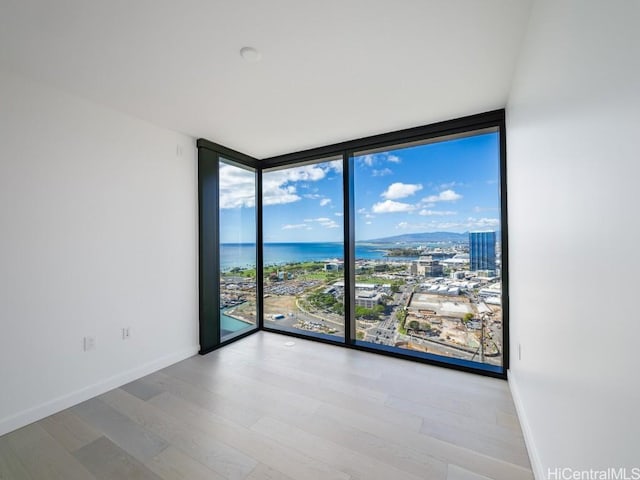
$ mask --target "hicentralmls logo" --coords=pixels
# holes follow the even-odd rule
[[[604,469],[595,469],[581,470],[568,467],[548,468],[547,480],[640,480],[640,467],[627,468],[625,467],[612,467]]]

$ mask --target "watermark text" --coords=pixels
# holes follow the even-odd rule
[[[603,469],[576,469],[568,467],[557,467],[553,468],[549,468],[547,472],[547,480],[640,480],[640,467],[627,468],[625,467],[611,467]]]

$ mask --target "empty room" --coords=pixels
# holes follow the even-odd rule
[[[287,0],[84,1],[0,0],[0,480],[81,479],[352,480],[489,480],[640,479],[640,405],[634,272],[640,269],[637,178],[640,173],[640,2],[633,0],[354,0],[316,2]]]

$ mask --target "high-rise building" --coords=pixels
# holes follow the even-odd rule
[[[482,232],[469,232],[469,239],[470,267],[471,271],[483,270],[496,271],[496,235],[495,231],[484,231]]]
[[[411,272],[413,275],[429,277],[438,277],[443,275],[443,268],[442,264],[438,260],[434,260],[432,256],[420,256],[418,261],[414,261],[411,266]]]

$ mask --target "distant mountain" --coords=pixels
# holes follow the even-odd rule
[[[368,240],[367,243],[382,243],[386,244],[393,243],[409,243],[413,244],[420,243],[451,242],[459,243],[460,242],[467,242],[469,237],[468,231],[464,233],[448,232],[426,232],[422,233],[418,233],[404,234],[388,237]]]

